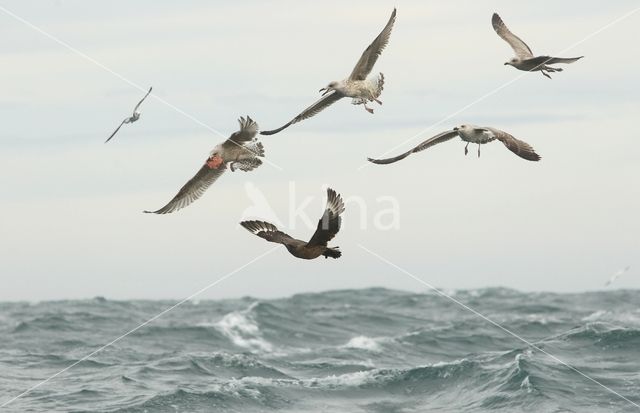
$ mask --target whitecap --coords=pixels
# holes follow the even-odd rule
[[[262,336],[257,323],[253,318],[250,313],[259,302],[253,302],[247,309],[239,311],[234,311],[227,314],[217,322],[213,324],[214,327],[233,342],[237,346],[253,351],[270,352],[273,350],[273,345],[264,339]]]
[[[603,316],[607,314],[607,310],[599,310],[594,312],[588,316],[582,318],[582,321],[588,322],[591,321],[595,321],[599,320],[603,318]]]
[[[523,380],[521,383],[520,388],[524,389],[528,392],[526,393],[531,393],[533,389],[529,379],[529,375],[527,375]]]
[[[372,338],[365,336],[358,336],[350,339],[348,343],[343,346],[344,348],[357,349],[361,349],[369,351],[376,352],[381,351],[381,347],[379,343],[380,339],[378,338]]]

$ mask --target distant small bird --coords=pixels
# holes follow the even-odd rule
[[[216,181],[225,171],[228,165],[232,172],[237,168],[243,171],[250,171],[260,166],[263,161],[258,157],[264,157],[264,149],[262,144],[255,139],[258,129],[257,123],[247,116],[239,118],[240,130],[234,133],[224,142],[216,146],[211,152],[204,164],[193,178],[186,183],[169,203],[157,211],[143,211],[147,213],[164,214],[176,211],[190,204],[202,196],[208,187]]]
[[[148,91],[135,107],[133,111],[132,116],[124,119],[121,123],[109,137],[105,142],[106,143],[113,138],[113,137],[119,130],[124,124],[132,123],[137,121],[140,117],[141,113],[138,110],[140,106],[147,97],[152,91],[152,87],[150,87]]]
[[[497,34],[510,45],[516,54],[516,57],[512,58],[509,62],[504,63],[504,65],[510,65],[522,71],[539,71],[545,76],[551,79],[551,76],[546,72],[561,72],[563,68],[556,68],[549,66],[550,64],[565,63],[572,63],[584,57],[583,56],[572,58],[565,58],[545,56],[534,56],[528,45],[522,40],[511,32],[504,23],[498,14],[494,13],[492,17],[492,25]]]
[[[388,43],[396,16],[395,7],[390,18],[383,30],[365,50],[348,78],[340,81],[332,81],[325,87],[320,89],[319,92],[324,91],[323,97],[311,105],[282,127],[272,130],[259,132],[263,135],[270,135],[278,133],[293,124],[314,116],[343,97],[351,97],[354,105],[362,104],[367,111],[373,114],[373,110],[367,106],[367,101],[374,101],[381,105],[382,103],[378,98],[382,92],[385,78],[381,72],[376,78],[367,79],[377,60]]]
[[[327,200],[326,209],[321,219],[319,220],[317,228],[311,239],[307,242],[293,238],[287,234],[278,230],[277,227],[270,223],[262,221],[244,221],[239,224],[254,234],[271,242],[283,244],[292,255],[298,258],[305,259],[314,259],[322,255],[326,258],[331,257],[335,259],[341,257],[341,251],[336,247],[331,248],[327,246],[328,242],[333,239],[340,229],[341,221],[340,215],[344,210],[344,204],[341,196],[332,189],[327,189]]]
[[[612,283],[619,277],[625,273],[630,269],[630,266],[627,266],[623,269],[619,270],[611,276],[611,278],[605,283],[605,287],[610,285]]]
[[[505,132],[491,127],[481,127],[473,125],[461,125],[460,127],[456,127],[451,130],[443,132],[423,142],[414,148],[402,154],[395,157],[383,159],[377,159],[367,158],[370,162],[378,164],[389,164],[403,159],[413,153],[424,150],[432,146],[449,140],[457,136],[467,143],[465,147],[465,156],[468,152],[468,144],[473,143],[478,144],[478,157],[480,157],[480,145],[488,143],[494,140],[499,140],[511,151],[520,157],[527,160],[534,161],[540,160],[541,158],[530,145],[525,142],[520,140]]]

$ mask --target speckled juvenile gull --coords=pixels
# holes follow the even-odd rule
[[[283,232],[278,230],[276,226],[270,223],[262,221],[244,221],[240,223],[246,229],[256,235],[268,241],[283,244],[292,255],[298,258],[305,259],[314,259],[320,256],[338,258],[341,256],[341,251],[336,247],[328,247],[328,242],[333,239],[339,231],[341,224],[341,219],[340,214],[345,210],[342,197],[329,187],[327,190],[327,202],[325,211],[318,223],[316,231],[308,242],[294,238]]]
[[[234,133],[224,142],[218,145],[211,151],[210,155],[195,176],[187,182],[167,205],[155,211],[144,211],[145,213],[166,214],[176,211],[190,204],[202,196],[209,186],[215,182],[225,171],[228,167],[233,172],[236,168],[245,171],[250,171],[260,166],[262,161],[259,157],[264,157],[264,150],[262,145],[255,137],[258,131],[258,124],[248,116],[239,118],[240,130]]]
[[[488,143],[495,140],[499,140],[511,151],[520,157],[527,160],[534,161],[540,160],[541,158],[530,145],[525,142],[520,140],[505,132],[491,127],[481,127],[473,125],[463,125],[441,133],[423,142],[412,149],[400,155],[391,158],[381,159],[377,159],[367,158],[370,162],[378,164],[387,164],[396,162],[405,158],[411,154],[417,152],[424,150],[432,146],[449,140],[457,136],[467,143],[465,147],[465,156],[468,152],[467,146],[472,143],[478,144],[478,158],[480,155],[480,145]]]
[[[354,105],[362,104],[369,113],[373,113],[373,109],[367,107],[367,102],[372,100],[382,105],[382,102],[378,99],[382,92],[384,83],[384,75],[380,72],[378,76],[367,79],[377,60],[388,43],[396,16],[396,9],[394,9],[384,29],[367,48],[363,53],[349,77],[340,81],[332,81],[318,92],[324,91],[321,98],[284,125],[276,129],[259,132],[263,135],[271,135],[279,132],[291,125],[313,116],[320,112],[343,97],[351,97]]]
[[[565,63],[572,63],[584,57],[583,56],[572,58],[565,58],[545,56],[534,56],[531,50],[527,44],[517,36],[510,31],[496,12],[492,17],[492,25],[497,34],[510,45],[517,55],[504,65],[510,65],[520,70],[527,71],[539,71],[545,76],[551,79],[551,76],[546,72],[559,72],[563,70],[562,68],[556,68],[549,66],[550,64]]]
[[[105,142],[106,143],[113,138],[120,128],[125,124],[136,122],[140,117],[141,114],[138,110],[140,106],[147,97],[152,91],[152,87],[150,87],[148,91],[144,96],[138,103],[133,110],[132,116],[124,119],[121,123],[114,131]]]

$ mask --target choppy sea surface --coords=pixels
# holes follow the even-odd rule
[[[467,412],[633,412],[639,408],[449,300],[432,293],[421,294],[376,288],[295,295],[289,298],[269,300],[250,298],[187,302],[4,407],[0,411],[129,412]],[[497,288],[451,292],[453,297],[633,402],[640,404],[640,291],[616,291],[573,294],[529,293]],[[175,301],[115,301],[99,298],[89,300],[30,303],[0,303],[0,405],[173,305]]]

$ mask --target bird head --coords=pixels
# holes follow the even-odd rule
[[[325,87],[320,89],[319,92],[325,91],[322,94],[322,96],[326,95],[328,93],[333,90],[336,90],[338,86],[338,82],[334,81],[332,81]]]
[[[222,144],[217,144],[210,153],[210,157],[212,158],[217,156],[218,157],[222,157],[223,147],[222,149]]]
[[[518,61],[518,59],[517,58],[513,58],[507,62],[504,63],[504,65],[509,65],[514,66]]]

